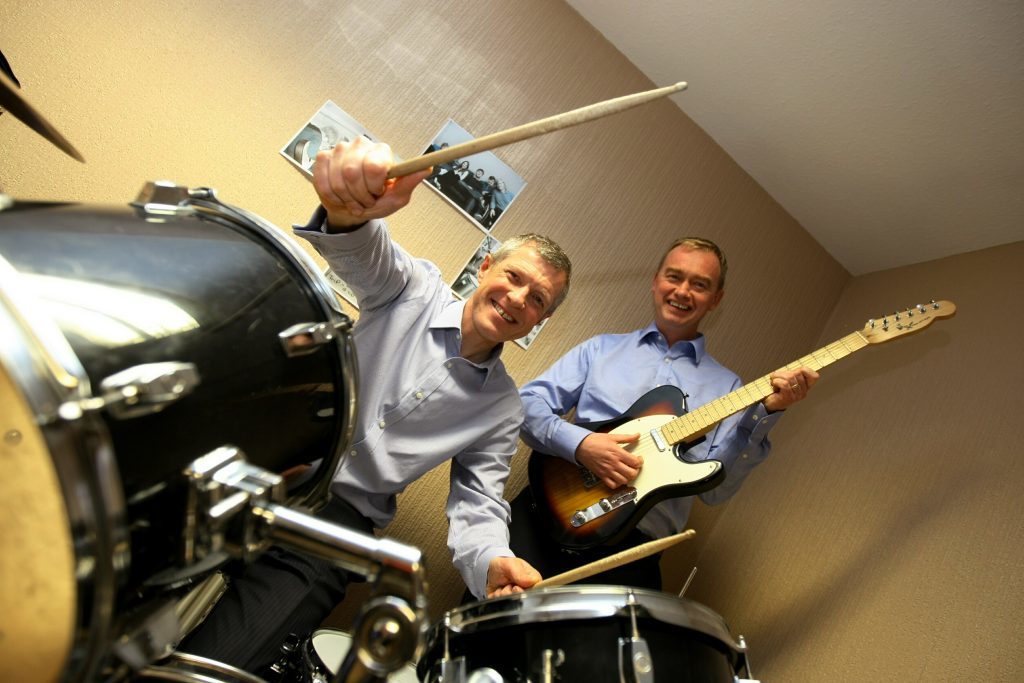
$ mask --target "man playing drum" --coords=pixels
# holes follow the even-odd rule
[[[348,456],[333,478],[331,503],[318,516],[366,533],[389,524],[395,513],[397,494],[437,465],[450,460],[449,543],[455,565],[476,597],[511,594],[535,583],[541,578],[529,564],[514,557],[507,540],[508,505],[502,496],[523,413],[518,393],[500,358],[503,343],[523,336],[555,310],[568,293],[571,263],[560,247],[544,236],[529,234],[509,239],[479,267],[479,287],[464,301],[455,300],[434,264],[413,258],[392,240],[382,219],[405,206],[429,170],[390,180],[386,178],[393,161],[389,147],[359,138],[318,154],[313,183],[321,204],[309,223],[294,232],[309,241],[356,293],[362,313],[353,333],[358,355],[360,390],[357,423]],[[211,614],[179,648],[259,674],[277,657],[279,646],[291,632],[304,636],[319,625],[344,596],[348,576],[330,563],[275,547],[247,566]]]

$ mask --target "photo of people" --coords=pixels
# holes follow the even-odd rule
[[[467,299],[479,285],[477,274],[486,254],[495,252],[502,244],[492,236],[487,235],[452,283],[452,292],[461,299]],[[514,341],[517,345],[524,349],[529,347],[545,324],[547,319],[534,326],[527,335]]]
[[[339,142],[348,142],[361,135],[377,143],[377,138],[358,122],[331,100],[327,100],[321,107],[279,153],[311,177],[316,154],[321,150],[329,150]]]
[[[435,165],[432,175],[424,181],[445,198],[484,232],[490,231],[526,185],[525,180],[490,151],[475,154],[443,164]],[[425,154],[470,140],[474,137],[453,121],[449,120],[425,150]]]

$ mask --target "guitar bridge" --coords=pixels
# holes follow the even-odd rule
[[[628,487],[613,496],[604,498],[581,510],[577,510],[572,516],[570,522],[573,527],[577,528],[614,510],[628,503],[635,502],[638,493],[634,487]]]

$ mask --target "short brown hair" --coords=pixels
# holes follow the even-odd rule
[[[718,259],[720,266],[720,275],[718,283],[718,288],[723,290],[728,266],[726,256],[719,246],[709,239],[697,237],[685,237],[676,240],[672,244],[664,253],[658,267],[658,272],[664,263],[665,259],[672,250],[678,247],[684,247],[691,250],[702,251],[713,253]]]

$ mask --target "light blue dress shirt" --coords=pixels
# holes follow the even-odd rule
[[[488,565],[496,556],[514,556],[508,546],[509,505],[502,497],[523,414],[516,388],[500,359],[500,347],[479,365],[460,357],[462,313],[466,302],[457,300],[433,263],[413,258],[390,239],[384,221],[371,221],[350,234],[322,234],[322,208],[307,226],[295,226],[295,233],[308,241],[352,288],[360,303],[360,316],[353,332],[359,370],[358,414],[352,446],[334,478],[331,490],[383,529],[396,512],[396,495],[429,470],[451,460],[450,488],[447,506],[449,525],[448,543],[456,567],[476,597],[484,597]]]
[[[598,335],[573,348],[540,376],[522,387],[520,393],[526,415],[521,437],[531,448],[575,462],[576,447],[591,431],[561,419],[576,407],[575,422],[584,423],[611,420],[623,414],[642,396],[661,385],[672,385],[685,392],[688,410],[695,409],[742,386],[740,379],[705,352],[703,334],[692,341],[681,341],[670,347],[652,322],[648,327],[630,333]],[[767,433],[782,413],[768,414],[760,402],[725,419],[708,433],[704,441],[689,450],[689,455],[697,459],[717,459],[723,463],[727,477],[723,483],[700,496],[706,503],[713,504],[725,501],[737,491],[752,469],[766,458],[771,448]],[[686,523],[692,504],[692,496],[663,501],[650,510],[637,526],[650,537],[659,538],[679,532]]]

